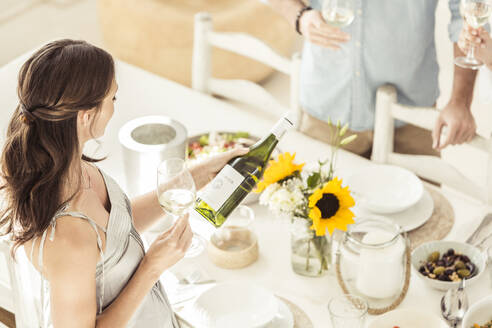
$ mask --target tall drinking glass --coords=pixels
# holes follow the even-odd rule
[[[333,327],[334,328],[363,328],[368,310],[368,304],[363,298],[353,295],[347,294],[343,296],[331,299],[328,304],[328,308]]]
[[[354,11],[353,0],[324,0],[322,6],[322,16],[327,23],[335,27],[342,28],[347,26],[351,24],[354,19]]]
[[[196,187],[192,176],[187,168],[184,160],[180,158],[172,158],[162,161],[158,167],[157,178],[157,194],[160,206],[167,213],[172,215],[175,220],[179,217],[185,215],[194,205],[196,197]],[[194,234],[191,246],[188,249],[185,257],[194,257],[201,253],[204,249],[203,241],[198,235]]]
[[[474,29],[477,29],[486,24],[492,12],[492,0],[462,0],[460,8],[461,14],[464,18],[466,22],[466,24]],[[480,68],[483,64],[482,62],[475,58],[474,53],[474,48],[473,46],[469,48],[466,56],[459,57],[455,58],[455,64],[460,67],[475,70]]]

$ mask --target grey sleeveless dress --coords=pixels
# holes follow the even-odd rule
[[[96,287],[98,315],[116,299],[133,275],[144,255],[144,248],[142,240],[133,225],[130,201],[115,181],[100,170],[106,186],[111,207],[107,228],[100,227],[91,219],[82,213],[66,211],[67,206],[56,214],[51,223],[52,229],[48,237],[46,231],[42,234],[39,249],[38,266],[43,273],[43,250],[46,239],[53,241],[57,218],[64,216],[70,216],[87,221],[93,228],[97,235],[97,242],[101,257],[96,269]],[[153,287],[134,314],[127,327],[164,328],[178,328],[179,324],[175,317],[162,285],[158,281]],[[49,295],[49,283],[41,276],[41,291],[40,328],[53,327],[50,316]],[[106,233],[106,246],[103,253],[101,240],[98,228]],[[31,261],[33,255],[31,250]]]

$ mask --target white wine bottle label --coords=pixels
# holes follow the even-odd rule
[[[228,164],[224,167],[212,181],[207,185],[203,191],[199,196],[205,202],[216,211],[221,207],[230,196],[237,188],[243,182],[244,178],[241,174]]]

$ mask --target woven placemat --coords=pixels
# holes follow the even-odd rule
[[[278,296],[276,296],[280,299],[286,304],[292,313],[294,318],[294,328],[314,328],[314,326],[309,318],[305,312],[299,307],[295,304],[288,300],[282,297]]]
[[[409,238],[411,242],[411,249],[414,249],[423,243],[434,240],[440,240],[446,237],[453,227],[455,219],[453,208],[447,199],[438,191],[430,188],[426,188],[433,200],[434,204],[434,209],[431,218],[422,226],[408,233]]]

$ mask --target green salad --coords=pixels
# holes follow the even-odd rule
[[[227,151],[233,148],[237,145],[251,146],[254,142],[254,140],[250,139],[250,134],[247,132],[223,133],[215,133],[202,134],[199,139],[189,142],[188,147],[188,158],[191,160],[198,160],[203,159],[215,154]]]

